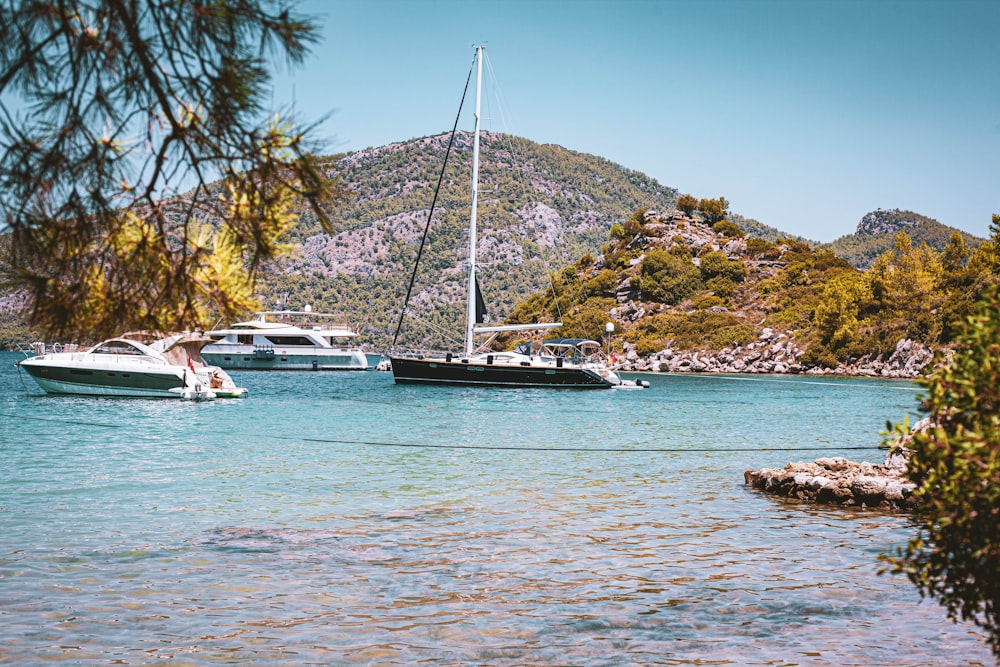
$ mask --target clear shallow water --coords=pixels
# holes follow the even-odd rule
[[[877,555],[903,545],[911,534],[902,515],[807,506],[766,497],[743,486],[743,471],[830,455],[880,462],[885,455],[876,448],[886,421],[914,413],[916,393],[906,384],[885,381],[649,375],[653,388],[639,393],[402,387],[384,373],[246,373],[237,379],[251,391],[250,399],[199,404],[167,400],[121,400],[45,396],[12,366],[18,355],[0,353],[0,662],[14,664],[221,664],[456,665],[940,665],[995,664],[976,628],[950,622],[936,602],[923,601],[905,578],[879,574]]]

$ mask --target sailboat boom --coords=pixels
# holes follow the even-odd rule
[[[555,322],[551,323],[516,324],[508,325],[500,325],[488,327],[474,327],[474,333],[491,333],[517,331],[551,329],[563,326],[561,322]]]

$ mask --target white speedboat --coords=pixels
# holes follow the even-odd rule
[[[256,370],[364,370],[369,368],[368,356],[359,348],[348,343],[358,335],[357,329],[343,324],[331,324],[324,321],[335,316],[329,314],[300,311],[259,311],[253,320],[234,324],[230,327],[206,332],[213,341],[202,350],[202,355],[208,363],[227,369]]]
[[[199,352],[211,340],[199,334],[176,334],[161,338],[145,333],[131,333],[105,341],[84,351],[61,352],[40,350],[44,353],[23,360],[18,363],[46,393],[100,396],[169,397],[190,400],[207,400],[219,397],[245,397],[248,390],[236,386],[232,379],[223,369],[206,365]]]

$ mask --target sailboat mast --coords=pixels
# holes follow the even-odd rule
[[[465,354],[470,356],[473,351],[473,335],[476,322],[476,256],[477,234],[477,210],[479,182],[480,117],[481,104],[480,106],[483,52],[484,46],[476,46],[477,58],[477,68],[475,114],[475,126],[473,148],[472,183],[470,225],[469,274]]]

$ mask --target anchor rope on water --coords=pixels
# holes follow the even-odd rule
[[[633,447],[542,446],[534,445],[484,445],[396,442],[373,440],[356,440],[284,435],[266,433],[262,435],[273,439],[328,444],[339,444],[424,449],[554,452],[602,453],[723,453],[788,451],[807,452],[880,450],[878,445],[858,446],[790,447],[729,447],[709,448]],[[113,424],[75,420],[56,419],[0,412],[0,416],[17,419],[108,428],[123,428],[123,424]],[[244,434],[239,437],[245,437],[250,434]]]
[[[123,428],[123,424],[114,424],[76,420],[58,419],[34,416],[23,415],[3,412],[0,415],[7,418],[16,419],[76,425],[91,426],[106,428]]]
[[[409,443],[368,440],[356,440],[308,437],[268,434],[270,438],[330,444],[350,444],[385,447],[467,450],[488,450],[511,451],[622,453],[700,453],[799,451],[848,451],[877,450],[881,448],[875,445],[861,446],[793,447],[765,447],[683,448],[654,447],[573,447],[524,445],[472,445],[429,443]]]

